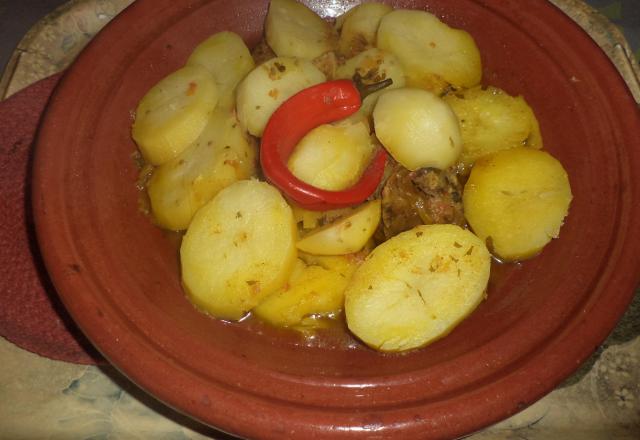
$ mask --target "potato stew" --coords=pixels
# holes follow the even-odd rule
[[[131,132],[149,171],[144,183],[154,222],[166,230],[185,231],[180,250],[182,281],[188,297],[199,309],[219,319],[237,321],[250,314],[274,326],[309,331],[327,320],[345,319],[349,331],[370,348],[392,352],[420,348],[446,335],[486,298],[492,257],[508,263],[536,256],[559,233],[572,198],[568,177],[561,163],[545,151],[536,115],[524,99],[482,83],[481,55],[470,33],[452,28],[427,11],[396,9],[381,3],[362,3],[330,22],[295,0],[271,0],[261,43],[250,49],[238,34],[228,31],[218,32],[196,46],[184,66],[158,82],[139,102]]]

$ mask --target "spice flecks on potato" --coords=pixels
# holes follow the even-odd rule
[[[236,97],[238,119],[251,135],[260,137],[269,119],[275,110],[285,101],[296,93],[311,86],[324,82],[326,79],[325,75],[308,60],[290,57],[278,57],[269,60],[253,69],[238,86]]]
[[[186,229],[196,212],[222,189],[236,181],[249,178],[256,174],[257,143],[241,128],[234,114],[217,108],[212,114],[207,125],[201,134],[188,148],[175,158],[155,169],[147,186],[147,190],[154,218],[159,225],[166,229],[178,231]]]
[[[457,91],[446,95],[443,99],[451,106],[459,121],[461,129],[463,144],[463,148],[460,160],[465,166],[469,166],[482,157],[498,151],[521,146],[528,146],[534,148],[542,148],[539,124],[533,111],[522,96],[514,97],[495,87],[482,87],[478,86],[470,89]]]
[[[429,12],[414,10],[398,9],[385,15],[381,20],[377,35],[377,48],[390,52],[397,56],[404,68],[409,86],[424,88],[439,94],[449,85],[460,87],[471,87],[481,83],[482,69],[480,53],[472,36],[463,30],[451,28]]]
[[[224,31],[215,34],[205,40],[196,47],[187,61],[186,65],[201,65],[211,72],[218,87],[220,97],[217,106],[218,108],[229,111],[235,108],[235,89],[237,85],[255,66],[251,53],[242,39],[238,34],[228,31]]]
[[[567,214],[572,197],[568,176],[561,163],[547,152],[524,147],[501,151],[477,161],[465,186],[463,194],[463,204],[466,217],[473,231],[483,240],[488,242],[493,253],[498,257],[507,261],[522,260],[536,255],[554,238],[558,237],[560,229]]]
[[[388,91],[381,95],[374,109],[373,116],[376,136],[393,157],[406,168],[412,171],[426,167],[445,169],[455,164],[462,150],[462,140],[458,120],[449,105],[433,93],[425,90],[413,88],[402,88]]]
[[[243,180],[229,186],[220,192],[207,204],[197,212],[184,237],[180,250],[183,283],[190,298],[196,305],[217,318],[236,320],[241,318],[267,296],[284,286],[290,275],[296,260],[297,253],[295,245],[297,231],[291,209],[279,192],[269,184],[255,180]]]
[[[159,165],[173,159],[185,149],[200,135],[217,103],[219,98],[218,88],[211,74],[203,67],[195,65],[184,67],[170,74],[161,80],[145,94],[137,106],[135,119],[132,129],[132,136],[146,161],[154,165]]]
[[[489,277],[491,257],[484,243],[471,232],[455,225],[423,225],[402,233],[379,245],[356,271],[345,293],[345,312],[349,329],[366,344],[380,351],[401,351],[421,347],[448,334],[455,326],[474,310],[484,297]]]

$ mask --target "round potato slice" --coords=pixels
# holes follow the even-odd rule
[[[258,66],[249,73],[238,86],[236,93],[237,116],[242,125],[254,136],[261,137],[268,120],[276,109],[285,101],[299,91],[325,81],[325,75],[316,67],[310,61],[291,57],[275,57]]]
[[[470,87],[480,83],[482,75],[482,68],[480,52],[471,35],[463,30],[451,28],[432,14],[425,11],[398,9],[383,16],[377,34],[377,48],[394,53],[403,65],[407,78],[408,85],[427,89],[439,93],[449,84],[459,87]]]
[[[287,164],[290,171],[299,179],[316,187],[332,191],[344,190],[358,182],[369,163],[376,148],[370,135],[370,128],[366,120],[357,120],[347,119],[331,124],[323,124],[311,130],[299,141]]]
[[[319,16],[305,5],[295,0],[271,0],[265,23],[265,37],[268,44],[278,56],[285,56],[312,59],[334,49],[336,45],[336,37],[330,24]]]
[[[507,261],[520,260],[535,256],[553,238],[557,238],[572,199],[571,189],[567,174],[560,162],[544,151],[523,147],[508,149],[477,161],[464,188],[463,197],[464,212],[469,224],[477,235],[484,240],[496,256]]]
[[[173,159],[189,146],[199,136],[206,125],[218,101],[218,89],[214,79],[207,69],[201,66],[195,65],[181,68],[167,76],[150,89],[137,106],[135,121],[132,128],[132,135],[146,161],[154,165],[159,165]]]
[[[367,2],[356,6],[337,18],[335,27],[340,31],[338,46],[338,50],[343,56],[350,57],[355,55],[367,49],[375,46],[375,40],[379,24],[382,17],[394,9],[389,5],[376,2]]]
[[[255,180],[245,180],[234,183],[218,193],[213,199],[196,213],[184,237],[180,250],[183,283],[190,298],[200,308],[218,318],[236,320],[241,318],[264,298],[285,285],[296,261],[297,252],[295,247],[296,229],[291,209],[279,192],[269,184]]]
[[[479,158],[499,151],[525,145],[535,148],[542,148],[542,141],[538,124],[535,114],[522,96],[511,96],[502,90],[492,86],[484,88],[479,86],[473,88],[449,94],[442,98],[451,106],[459,121],[463,140],[463,149],[460,159],[466,166],[470,166]]]
[[[256,66],[248,48],[240,36],[230,31],[223,31],[215,34],[205,40],[197,46],[187,60],[187,65],[200,65],[206,68],[213,76],[220,92],[220,97],[217,107],[226,110],[231,110],[235,105],[235,89],[237,84]]]
[[[378,246],[356,271],[345,292],[345,311],[348,327],[355,335],[372,348],[382,351],[403,351],[423,346],[448,334],[457,324],[474,310],[484,297],[489,277],[491,257],[483,241],[469,231],[454,225],[421,225],[398,235]]]
[[[402,88],[387,91],[380,96],[373,112],[373,116],[376,136],[397,162],[412,171],[425,167],[445,169],[455,164],[462,150],[462,139],[458,120],[451,107],[435,94],[425,90],[409,88]]]
[[[176,231],[186,229],[195,213],[207,202],[213,198],[221,189],[239,180],[251,178],[256,172],[257,145],[240,127],[234,114],[218,109],[212,113],[208,124],[196,141],[175,158],[156,168],[147,185],[148,195],[154,217],[159,226]]]

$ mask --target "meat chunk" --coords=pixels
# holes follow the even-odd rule
[[[421,224],[455,224],[465,226],[462,201],[462,187],[455,168],[440,170],[433,168],[424,168],[414,171],[410,171],[398,164],[391,173],[382,190],[382,215],[381,230],[385,240]]]

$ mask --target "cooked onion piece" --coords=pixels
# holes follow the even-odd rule
[[[472,37],[465,31],[450,27],[428,12],[423,11],[398,9],[385,15],[381,20],[377,36],[377,48],[391,52],[397,56],[404,68],[409,86],[424,88],[439,93],[449,84],[459,87],[471,87],[480,83],[482,72],[480,53]]]
[[[482,240],[486,240],[493,253],[501,259],[510,261],[520,260],[534,256],[553,238],[557,238],[564,219],[567,214],[572,197],[570,185],[567,174],[560,162],[544,151],[521,147],[501,151],[477,161],[465,186],[463,197],[463,202],[466,218],[474,231]]]
[[[407,88],[389,90],[380,96],[373,112],[373,116],[376,136],[394,158],[407,169],[412,170],[427,167],[445,169],[457,162],[462,149],[462,140],[458,120],[449,105],[436,95],[426,90]]]
[[[218,89],[212,75],[202,66],[186,66],[170,74],[161,80],[145,94],[137,106],[135,121],[132,128],[132,136],[146,161],[154,165],[159,165],[177,156],[199,136],[206,125],[219,97]]]
[[[525,145],[535,148],[542,148],[542,141],[537,120],[533,111],[522,96],[514,97],[495,87],[482,88],[478,86],[470,89],[448,94],[443,98],[452,108],[460,123],[463,142],[463,148],[460,160],[466,165],[472,165],[477,159],[497,151]]]
[[[304,5],[294,0],[271,0],[265,24],[266,41],[276,54],[281,57],[297,57],[311,60],[335,48],[336,44],[336,37],[330,24]]]
[[[325,75],[309,61],[297,58],[285,57],[273,58],[258,66],[248,74],[246,78],[239,84],[236,95],[238,119],[251,135],[260,137],[272,113],[285,101],[296,93],[308,87],[325,81]]]
[[[474,310],[484,297],[490,270],[490,255],[484,243],[471,232],[454,225],[424,225],[404,232],[379,245],[356,271],[345,292],[345,312],[349,329],[366,344],[380,351],[403,351],[423,346],[448,334],[457,324]]]
[[[236,181],[249,178],[256,173],[257,145],[241,128],[235,116],[231,113],[218,109],[213,112],[207,125],[198,139],[177,157],[155,169],[147,187],[153,215],[156,221],[161,227],[172,230],[182,230],[187,228],[196,211],[212,198],[221,190]]]
[[[218,318],[236,320],[241,318],[267,296],[284,286],[290,275],[296,260],[296,229],[291,209],[279,192],[269,184],[253,180],[244,180],[235,183],[221,191],[207,204],[198,211],[191,223],[183,240],[180,251],[183,283],[190,298],[200,308]]]
[[[253,59],[248,48],[240,36],[232,32],[224,31],[215,34],[205,40],[196,47],[187,61],[186,65],[201,65],[211,72],[217,84],[220,96],[217,107],[226,110],[231,110],[235,105],[235,88],[240,81],[255,67]]]

